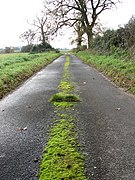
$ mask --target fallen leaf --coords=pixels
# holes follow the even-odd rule
[[[27,127],[23,128],[24,131],[28,130],[27,129]]]
[[[27,108],[31,108],[31,106],[27,106]]]
[[[27,127],[23,127],[25,128],[19,128],[16,130],[21,131],[26,131],[27,129]]]
[[[116,108],[116,110],[120,111],[122,109],[120,108]]]

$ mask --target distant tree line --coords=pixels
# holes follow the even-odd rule
[[[4,48],[0,48],[0,53],[11,53],[20,52],[21,51],[21,47],[6,47]]]
[[[22,52],[28,52],[32,53],[37,52],[35,53],[46,52],[51,50],[55,50],[49,43],[45,42],[44,44],[40,43],[41,44],[31,44],[24,46],[22,46],[21,51]]]
[[[129,56],[135,59],[135,16],[132,16],[132,17],[127,24],[126,23],[123,27],[119,27],[117,30],[113,30],[109,29],[104,32],[103,33],[103,34],[95,36],[95,38],[93,38],[92,49],[93,49],[97,52],[102,54],[106,54],[110,55],[112,54],[116,56],[122,57],[122,59],[125,55],[125,57]]]

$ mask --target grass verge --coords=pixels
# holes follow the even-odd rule
[[[133,94],[135,94],[135,61],[131,61],[116,59],[114,57],[110,56],[104,56],[94,55],[89,52],[85,51],[83,51],[78,53],[77,52],[77,56],[83,60],[86,63],[95,67],[99,70],[103,72],[113,81],[118,85],[123,88],[124,88]]]
[[[29,77],[42,68],[46,65],[50,63],[53,59],[57,58],[60,54],[52,52],[48,53],[33,54],[23,53],[5,54],[0,54],[0,99],[6,94],[17,87],[21,82]]]
[[[64,66],[64,73],[62,79],[58,88],[60,92],[56,94],[51,97],[51,100],[57,111],[56,117],[54,124],[51,128],[50,133],[50,139],[44,151],[43,158],[42,162],[40,166],[40,175],[39,179],[42,180],[53,180],[51,179],[60,180],[87,180],[86,175],[85,177],[84,163],[84,159],[82,155],[79,151],[79,145],[77,142],[77,134],[75,124],[75,118],[73,114],[72,115],[73,106],[74,106],[76,102],[80,101],[79,97],[74,94],[73,93],[74,87],[72,82],[71,82],[69,70],[70,60],[69,62],[69,57],[67,56],[65,65]]]

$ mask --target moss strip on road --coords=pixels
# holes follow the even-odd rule
[[[80,152],[79,151],[79,145],[77,142],[77,135],[75,123],[75,117],[73,113],[73,108],[75,106],[76,102],[80,101],[79,97],[74,93],[74,86],[73,82],[71,82],[70,72],[69,71],[69,67],[70,63],[69,56],[66,57],[66,62],[64,68],[64,72],[63,77],[58,88],[59,89],[59,93],[51,97],[50,102],[51,100],[53,104],[55,107],[56,112],[57,111],[56,117],[54,121],[54,125],[51,127],[50,134],[50,139],[47,145],[44,150],[43,158],[42,162],[40,166],[40,175],[39,179],[42,180],[53,180],[51,179],[60,180],[87,180],[86,176],[85,175],[84,163],[84,159]],[[67,95],[67,94],[72,96],[69,101],[66,99]],[[55,97],[62,93],[62,97],[57,98]]]

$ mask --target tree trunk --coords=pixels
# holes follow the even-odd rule
[[[82,36],[78,36],[77,43],[77,48],[80,49],[81,48],[82,40]]]
[[[45,44],[45,35],[43,27],[41,25],[41,31],[42,41],[43,47]]]
[[[91,30],[87,32],[88,45],[88,49],[90,49],[92,44],[93,34]]]

